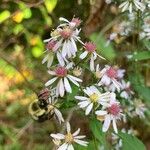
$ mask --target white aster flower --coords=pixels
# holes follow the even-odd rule
[[[100,106],[98,105],[107,106],[108,104],[109,99],[110,101],[110,92],[102,93],[94,86],[89,86],[91,87],[88,87],[83,90],[84,92],[87,96],[88,97],[82,96],[76,96],[74,97],[82,102],[79,102],[78,104],[80,108],[84,108],[86,109],[85,114],[88,115],[92,110],[94,106]]]
[[[125,70],[121,69],[116,68],[118,67],[113,67],[106,65],[104,69],[100,70],[102,71],[100,72],[102,76],[98,84],[99,86],[104,85],[106,85],[108,87],[110,84],[111,86],[111,83],[116,87],[118,91],[120,91],[121,85],[122,84],[118,81],[122,78],[123,78]]]
[[[83,43],[80,39],[79,35],[80,31],[80,29],[75,28],[75,26],[78,26],[79,22],[78,24],[77,19],[74,18],[71,22],[67,21],[67,19],[63,18],[59,19],[65,21],[68,23],[60,24],[58,27],[58,28],[53,31],[51,35],[52,37],[46,40],[45,41],[45,42],[49,42],[49,41],[53,40],[57,41],[55,46],[54,49],[57,50],[59,49],[60,52],[62,57],[65,59],[71,58],[76,56],[77,48],[76,41],[78,41],[83,44]],[[74,29],[73,27],[74,26]]]
[[[76,77],[69,74],[69,70],[72,66],[72,63],[69,63],[66,67],[62,66],[55,67],[57,68],[53,71],[49,70],[48,73],[53,76],[55,76],[55,77],[49,80],[45,85],[46,86],[48,86],[52,84],[57,80],[58,80],[58,82],[56,88],[56,94],[57,96],[61,95],[59,96],[63,97],[65,93],[65,91],[71,93],[72,93],[72,89],[70,84],[69,81],[70,81],[77,86],[79,86],[79,83],[77,82],[82,82],[82,80]]]
[[[58,52],[55,46],[56,46],[56,41],[52,40],[48,42],[46,46],[46,51],[45,52],[47,53],[43,60],[42,59],[42,63],[43,65],[46,61],[47,62],[47,66],[48,68],[51,67],[52,64],[54,59],[55,55],[57,56],[57,61],[58,59],[59,64],[64,65],[65,63],[65,61],[62,57],[59,51]]]
[[[136,10],[144,11],[145,7],[145,4],[139,0],[125,0],[125,2],[124,2],[118,7],[122,9],[122,12],[129,11],[129,13],[132,13],[134,8]]]
[[[121,82],[122,88],[122,90],[120,94],[121,97],[126,99],[130,99],[131,97],[134,93],[131,89],[131,86],[129,81],[127,82],[126,83],[123,79]]]
[[[65,22],[58,27],[62,26],[60,27],[65,26],[70,26],[71,28],[75,28],[79,26],[81,24],[81,20],[78,18],[74,18],[70,21],[62,17],[60,17],[59,20]]]
[[[144,114],[147,109],[145,106],[145,105],[142,101],[138,99],[137,101],[137,98],[134,102],[135,110],[135,114],[139,116],[141,118],[145,118],[145,114]]]
[[[99,110],[95,112],[98,117],[103,117],[104,121],[102,129],[103,132],[106,132],[109,128],[111,123],[111,121],[115,132],[118,133],[117,126],[116,124],[117,120],[121,118],[121,115],[124,115],[121,113],[122,111],[120,107],[120,104],[117,100],[116,102],[116,97],[115,93],[111,93],[111,96],[109,106],[105,107],[101,110]]]
[[[84,47],[85,51],[80,55],[80,59],[82,59],[86,58],[89,53],[90,57],[90,70],[93,71],[94,71],[94,61],[96,60],[97,56],[103,59],[106,59],[104,58],[97,53],[96,50],[96,45],[94,43],[90,42],[86,42],[84,45]]]
[[[62,143],[64,144],[57,146],[58,146],[57,150],[74,150],[73,144],[76,143],[83,146],[87,146],[88,144],[89,143],[83,140],[81,140],[87,136],[83,135],[78,135],[80,132],[80,128],[77,130],[72,134],[71,132],[71,128],[69,123],[67,121],[66,129],[67,127],[67,133],[65,135],[60,133],[54,134],[49,135],[56,141],[56,140],[63,141]]]
[[[54,98],[56,97],[53,96],[49,98],[48,108],[52,115],[53,113],[56,119],[57,118],[60,124],[62,123],[60,122],[64,122],[64,120],[62,114],[57,107],[57,100],[59,100]]]

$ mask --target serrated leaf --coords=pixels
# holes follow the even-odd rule
[[[48,12],[49,13],[51,13],[54,9],[56,7],[57,1],[58,0],[45,0],[45,5]]]
[[[120,136],[123,141],[123,145],[122,150],[146,150],[146,149],[143,143],[136,137],[129,134],[123,133],[119,133],[118,135]]]
[[[111,45],[110,43],[107,47],[106,45],[106,41],[102,35],[94,33],[94,34],[91,35],[90,38],[97,46],[97,51],[100,55],[101,53],[103,57],[111,61],[116,57],[116,54],[112,46]]]
[[[141,52],[135,53],[131,59],[132,60],[138,61],[143,60],[150,59],[150,51],[143,51],[145,52]]]

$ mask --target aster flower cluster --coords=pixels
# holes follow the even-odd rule
[[[50,75],[50,79],[45,83],[46,88],[50,87],[51,94],[47,96],[43,91],[39,98],[45,104],[44,100],[42,99],[46,99],[46,111],[48,111],[48,114],[53,115],[59,121],[60,125],[65,119],[59,109],[62,103],[67,103],[65,100],[68,94],[72,94],[74,98],[74,104],[78,106],[84,112],[86,116],[94,117],[98,121],[102,123],[102,131],[107,132],[112,126],[115,133],[118,133],[118,129],[117,125],[122,119],[125,123],[128,116],[133,117],[136,115],[143,117],[146,109],[141,103],[136,107],[132,100],[134,93],[131,87],[130,82],[124,79],[125,70],[121,69],[117,66],[105,65],[101,65],[98,60],[107,61],[105,58],[98,53],[96,45],[92,42],[83,42],[80,37],[79,34],[81,30],[79,27],[81,20],[78,18],[74,18],[70,21],[64,18],[60,18],[61,24],[55,29],[51,33],[51,37],[43,41],[46,43],[46,51],[44,52],[45,56],[41,63],[47,63],[48,73]],[[50,135],[52,138],[57,150],[74,150],[74,144],[78,144],[84,146],[88,145],[87,141],[83,140],[86,136],[82,135],[78,135],[80,131],[80,128],[72,134],[70,124],[67,120],[66,125],[66,134],[60,133],[55,134],[51,133]],[[74,96],[74,87],[78,87],[78,92]],[[133,104],[127,112],[127,104]],[[87,82],[85,76],[89,76],[91,80]],[[84,71],[88,71],[88,74],[84,74]]]

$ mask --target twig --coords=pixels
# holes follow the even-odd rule
[[[16,136],[18,140],[28,128],[33,124],[33,120],[31,120],[22,128],[21,129],[17,134]]]

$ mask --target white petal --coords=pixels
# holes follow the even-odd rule
[[[66,137],[62,134],[58,133],[56,134],[51,134],[50,136],[57,139],[61,139],[60,140],[65,138]]]
[[[93,71],[94,71],[94,58],[92,54],[90,61],[90,70]]]
[[[67,150],[68,145],[69,144],[65,143],[61,145],[57,150]]]
[[[79,96],[75,96],[76,99],[83,101],[89,99],[87,97]]]
[[[66,123],[67,131],[69,134],[71,131],[71,127],[69,122]]]
[[[59,110],[55,108],[54,111],[58,119],[60,124],[62,123],[60,122],[64,122],[64,120],[62,114]]]
[[[80,140],[74,139],[75,142],[83,146],[87,146],[88,142]]]
[[[111,120],[113,121],[113,126],[115,133],[118,133],[116,122],[116,120],[115,119]]]
[[[67,78],[65,76],[64,81],[64,85],[67,92],[72,93],[72,90],[69,82]]]
[[[48,54],[47,54],[42,61],[42,65],[43,64],[48,60]]]
[[[86,137],[85,135],[79,135],[81,136],[76,136],[73,138],[78,139],[82,139]]]
[[[55,71],[48,70],[48,73],[51,75],[56,75]]]
[[[93,107],[93,103],[91,103],[87,108],[85,114],[86,115],[88,115],[91,111]]]
[[[80,56],[80,57],[78,58],[83,59],[87,56],[88,52],[86,51],[84,51]]]
[[[58,77],[55,77],[49,80],[49,81],[45,83],[45,86],[49,86],[50,85],[57,80]]]
[[[69,23],[69,22],[66,18],[60,17],[59,20],[62,21]]]
[[[83,102],[79,102],[78,104],[80,107],[81,108],[87,107],[90,103],[89,101],[81,101]]]
[[[68,150],[74,150],[73,146],[72,145],[71,143],[68,147]]]
[[[104,125],[103,123],[102,131],[105,132],[107,131],[109,127],[111,122],[111,118],[110,115],[106,115],[105,118]]]
[[[53,62],[54,56],[52,55],[48,57],[47,67],[49,68],[52,64]]]
[[[71,75],[66,76],[70,78],[71,78],[76,81],[81,82],[83,81],[81,79]]]
[[[79,128],[71,135],[76,136],[80,133],[80,128]]]
[[[58,61],[61,66],[65,66],[65,63],[60,53],[58,51],[57,53],[57,57]]]
[[[98,115],[102,116],[107,114],[107,111],[99,110],[94,113],[97,115]]]
[[[59,88],[59,93],[61,97],[63,97],[65,92],[63,80],[61,78],[58,84]]]

